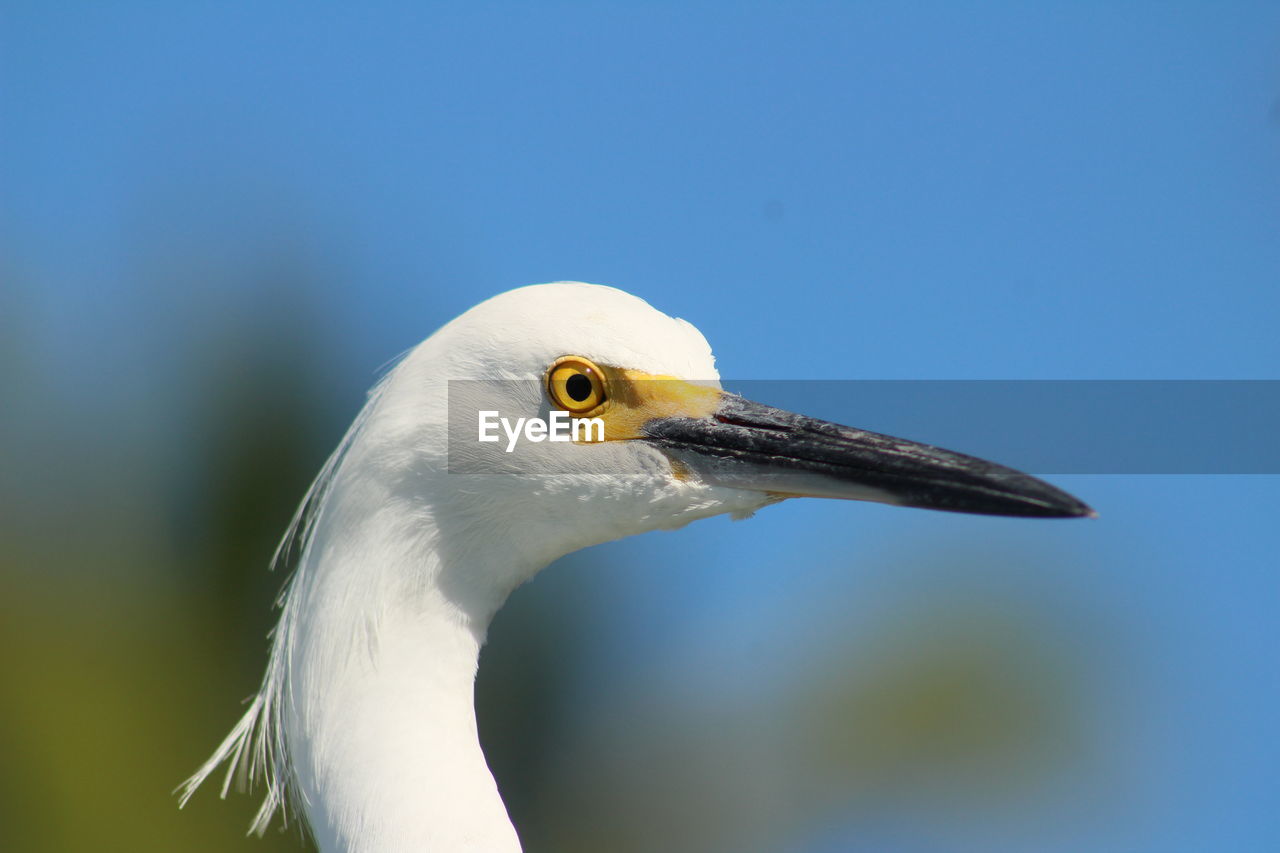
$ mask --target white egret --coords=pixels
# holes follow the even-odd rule
[[[1049,517],[1091,515],[1088,506],[1052,486],[1013,470],[940,449],[790,414],[721,391],[710,346],[696,328],[614,288],[568,282],[520,288],[497,296],[462,314],[414,349],[383,378],[312,486],[284,539],[300,546],[298,565],[285,594],[263,686],[238,724],[210,759],[184,786],[183,801],[222,763],[229,763],[222,794],[238,771],[265,785],[266,797],[252,828],[262,831],[291,792],[321,851],[431,851],[438,853],[517,853],[521,848],[478,741],[472,694],[478,659],[491,619],[513,590],[561,555],[598,543],[725,513],[743,517],[768,504],[796,496],[851,498],[962,512]],[[513,418],[547,418],[556,411],[604,422],[604,440],[538,441],[531,431],[518,454],[478,440],[474,417],[482,408]]]

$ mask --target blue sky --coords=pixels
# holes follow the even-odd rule
[[[568,278],[615,284],[702,328],[726,378],[1276,378],[1280,338],[1280,7],[1273,3],[1008,3],[264,4],[7,3],[0,17],[0,249],[21,286],[0,303],[35,320],[35,347],[54,385],[146,416],[147,390],[179,330],[252,312],[255,295],[242,278],[190,271],[245,268],[265,246],[286,242],[324,275],[325,349],[353,399],[384,362],[483,297],[519,284]],[[1280,839],[1261,792],[1279,789],[1274,664],[1278,586],[1271,527],[1280,486],[1268,477],[1071,477],[1061,481],[1103,512],[1092,525],[1032,526],[836,504],[786,504],[740,526],[720,522],[604,548],[622,567],[609,581],[618,618],[601,648],[647,657],[656,678],[679,678],[681,625],[715,625],[706,654],[731,674],[746,614],[786,601],[780,624],[798,623],[864,553],[871,564],[903,541],[933,541],[944,554],[1000,539],[1043,555],[1070,554],[1054,571],[1131,621],[1155,685],[1142,701],[1168,715],[1150,767],[1174,768],[1148,850],[1260,849]],[[797,550],[816,566],[848,553],[842,566],[780,577],[776,568]],[[170,265],[186,269],[161,287],[143,273]],[[717,568],[646,570],[676,558]]]

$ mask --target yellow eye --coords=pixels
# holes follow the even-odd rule
[[[546,374],[547,393],[553,405],[574,414],[588,413],[606,401],[605,382],[602,371],[591,362],[581,357],[569,356],[559,359],[551,365]]]

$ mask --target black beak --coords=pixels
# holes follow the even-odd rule
[[[805,496],[868,500],[919,508],[990,515],[1036,517],[1093,517],[1097,514],[1080,500],[1039,479],[1007,467],[929,445],[860,430],[780,410],[726,393],[715,414],[706,418],[662,418],[649,421],[641,430],[647,439],[708,482],[723,486],[767,492],[782,497]]]

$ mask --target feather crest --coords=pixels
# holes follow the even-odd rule
[[[248,832],[262,836],[278,810],[287,825],[290,810],[297,805],[291,783],[292,769],[284,731],[282,710],[295,634],[297,598],[292,591],[305,585],[309,553],[315,529],[323,517],[329,489],[350,448],[368,420],[384,390],[391,372],[387,372],[369,393],[367,402],[322,468],[298,506],[269,564],[272,570],[286,566],[296,551],[298,556],[296,567],[274,604],[282,610],[280,620],[271,633],[271,653],[262,685],[237,723],[207,761],[177,788],[180,808],[185,806],[199,787],[225,763],[227,767],[219,795],[225,799],[234,780],[238,790],[251,791],[261,782],[266,794]]]

